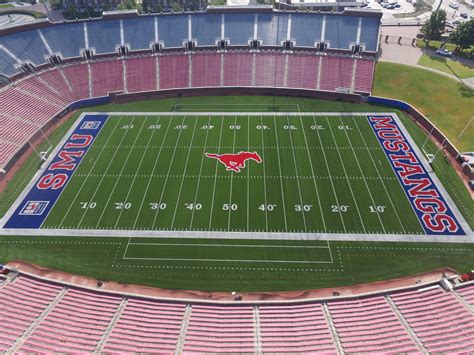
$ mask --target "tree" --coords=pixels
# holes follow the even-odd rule
[[[422,27],[421,31],[423,34],[425,40],[428,44],[430,40],[434,40],[439,39],[444,31],[446,23],[446,12],[443,10],[437,10],[432,13],[430,17],[425,23]]]
[[[118,10],[131,10],[136,8],[136,5],[135,0],[124,0],[117,6]]]
[[[474,20],[472,17],[470,20],[462,23],[457,27],[455,31],[451,34],[450,39],[451,42],[457,45],[458,49],[462,50],[468,48],[472,45],[474,45]]]
[[[173,2],[172,5],[172,11],[175,12],[182,12],[182,8],[180,4],[176,2]]]

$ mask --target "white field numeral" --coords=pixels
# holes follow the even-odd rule
[[[298,204],[294,206],[294,210],[298,212],[308,212],[312,210],[313,205],[302,205]]]
[[[197,211],[202,209],[202,204],[200,203],[185,203],[186,208],[190,210],[197,210]]]
[[[149,203],[150,208],[153,210],[162,210],[166,209],[167,205],[166,203]]]
[[[331,207],[331,211],[337,213],[341,212],[343,213],[348,211],[349,207],[348,205],[332,205]]]
[[[80,202],[81,209],[93,209],[97,206],[96,202]]]
[[[148,128],[148,129],[153,130],[157,129],[161,129],[161,125],[157,124],[155,125],[150,125]]]
[[[294,125],[285,125],[282,127],[286,130],[297,130],[297,127]]]
[[[262,211],[266,211],[270,212],[274,210],[275,209],[277,205],[275,204],[262,204],[257,208]]]
[[[134,127],[134,125],[132,124],[128,124],[124,125],[120,128],[123,129],[133,129]]]
[[[339,128],[337,129],[342,130],[352,130],[352,128],[346,125],[341,125],[337,127]]]
[[[223,204],[222,210],[223,209],[225,211],[236,211],[238,209],[238,205],[236,204]]]
[[[269,126],[265,125],[257,125],[256,128],[258,130],[268,130],[270,129]]]
[[[231,125],[228,127],[232,130],[240,130],[241,128],[241,126],[239,125]]]
[[[174,129],[179,130],[181,129],[184,130],[188,128],[188,125],[183,125],[179,124],[181,125],[176,125],[174,128]]]
[[[116,202],[115,205],[115,209],[121,210],[124,209],[130,209],[132,205],[130,202]]]
[[[371,213],[383,213],[385,210],[386,206],[379,205],[377,206],[372,205],[368,207],[370,208],[369,209]]]
[[[310,128],[312,130],[324,130],[324,127],[320,125],[311,125]]]

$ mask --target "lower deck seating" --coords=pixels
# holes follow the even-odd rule
[[[364,298],[352,300],[345,300],[328,302],[328,307],[336,330],[339,336],[344,351],[348,353],[369,353],[382,351],[383,352],[417,352],[416,346],[390,306],[383,296]]]
[[[462,298],[472,306],[474,307],[474,284],[469,284],[471,285],[463,286],[459,287],[455,289],[458,294],[461,295]]]
[[[297,305],[277,305],[267,306],[263,305],[259,307],[259,312],[262,346],[263,352],[268,353],[297,352],[335,352],[336,350],[332,336],[320,303],[315,304]]]
[[[416,353],[424,352],[439,353],[457,352],[474,353],[474,314],[456,296],[435,285],[427,288],[420,287],[397,291],[391,291],[359,297],[307,301],[303,303],[242,303],[220,304],[216,302],[199,302],[180,300],[166,301],[85,289],[54,283],[21,274],[14,279],[0,285],[0,352],[39,353],[284,353]],[[469,297],[473,285],[455,288],[461,297]]]
[[[62,287],[33,279],[25,276],[20,276],[0,289],[0,322],[2,325],[0,332],[0,352],[4,352],[11,348],[15,343],[24,333],[48,307],[60,293]]]
[[[185,310],[185,304],[176,304],[145,300],[130,299],[123,310],[113,330],[110,334],[104,347],[105,352],[138,352],[142,353],[151,352],[173,352],[177,347],[182,322]]]
[[[184,351],[189,352],[238,353],[251,353],[255,352],[255,341],[253,328],[254,320],[252,306],[234,306],[228,307],[224,306],[204,305],[193,305],[184,342]]]
[[[289,54],[278,51],[264,51],[256,53],[245,51],[231,51],[223,53],[209,51],[190,54],[182,53],[174,53],[155,56],[147,56],[103,59],[88,63],[71,63],[57,68],[47,69],[15,83],[0,90],[0,100],[2,104],[2,116],[8,116],[39,128],[44,125],[71,103],[93,97],[105,96],[112,92],[132,92],[199,87],[250,87],[279,87],[313,89],[332,91],[342,87],[362,92],[369,92],[371,88],[374,63],[373,59],[355,59],[351,57],[328,55],[321,56],[315,53],[298,52]],[[3,147],[0,151],[0,168],[4,167],[17,151],[36,132],[28,130],[21,134],[7,129],[0,131],[0,141],[4,142]],[[9,142],[18,142],[18,149],[11,149]],[[17,129],[23,126],[19,124]]]
[[[109,325],[121,301],[121,297],[111,296],[107,296],[73,289],[69,289],[54,307],[27,338],[20,350],[26,352],[34,352],[38,351],[51,352],[78,351],[89,352],[93,352],[96,348],[103,334]]]
[[[126,88],[128,92],[132,92],[147,91],[156,90],[157,86],[157,57],[147,57],[143,58],[141,57],[139,58],[130,58],[126,60]]]
[[[474,317],[471,311],[468,309],[451,294],[444,291],[440,286],[424,290],[417,290],[406,292],[395,293],[390,296],[405,319],[428,351],[432,353],[464,352],[469,353],[474,352]]]

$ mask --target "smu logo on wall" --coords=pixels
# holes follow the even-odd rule
[[[5,225],[4,228],[40,228],[51,209],[75,171],[99,132],[105,123],[108,117],[107,115],[94,115],[92,116],[85,116],[63,146],[56,155],[48,167],[42,174],[28,193],[20,205]]]
[[[435,184],[425,169],[396,123],[392,116],[369,116],[368,120],[375,133],[399,180],[425,232],[430,235],[464,235],[464,232],[456,218]]]

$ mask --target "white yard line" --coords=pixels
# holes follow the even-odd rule
[[[158,206],[160,206],[162,202],[163,198],[166,188],[170,173],[173,163],[178,144],[174,148],[171,160],[169,164],[168,169],[163,187],[158,204]],[[178,136],[176,140],[176,143],[178,143],[182,133],[183,129],[182,127],[185,121],[186,116],[183,116],[183,119],[181,123],[181,128],[179,131]],[[155,216],[153,222],[152,229],[155,229],[155,225],[160,211],[159,207],[156,211]]]
[[[285,227],[285,231],[288,232],[287,220],[286,211],[286,205],[284,196],[283,179],[282,180],[281,161],[279,151],[279,149],[277,149],[278,163],[280,178],[280,184],[281,192],[283,207],[283,211]],[[273,116],[274,123],[274,127],[276,142],[277,148],[279,145],[278,136],[276,118],[277,117]]]
[[[128,190],[125,198],[124,201],[128,201],[130,194],[133,189],[135,182],[143,162],[148,149],[150,143],[154,135],[157,130],[153,129],[151,134],[147,142],[147,144],[144,152],[143,153],[139,163],[138,167],[135,172],[133,179]],[[116,222],[114,226],[114,228],[116,228],[119,222],[124,209],[120,209],[119,215]],[[154,124],[155,125],[159,124],[160,118],[159,116],[158,119]],[[145,119],[146,120],[147,116]]]
[[[111,193],[109,195],[103,209],[102,210],[98,220],[96,224],[96,228],[99,228],[100,223],[102,219],[112,197],[113,196],[127,164],[134,149],[133,148],[128,151],[128,153],[124,163],[122,165],[121,169],[119,173],[119,178],[116,179]],[[142,120],[142,124],[139,131],[134,140],[133,145],[137,142],[140,137],[141,132],[146,122],[146,118]],[[102,184],[102,180],[99,185],[100,187]],[[122,202],[124,203],[128,202],[126,200]],[[84,213],[83,217],[83,219],[85,215]]]
[[[359,207],[358,208],[357,200],[355,196],[351,185],[348,178],[347,183],[347,184],[350,190],[351,195],[355,205],[355,207],[359,217],[364,233],[366,233],[366,230]],[[347,172],[345,168],[341,154],[338,148],[335,150],[337,151],[345,176],[348,177]],[[334,135],[331,125],[330,125],[328,117],[326,117],[326,120],[328,124],[333,140],[337,147],[337,142]]]
[[[293,148],[292,151],[294,166],[297,177],[296,180],[297,180],[297,184],[299,196],[300,203],[301,207],[304,205],[302,198],[301,188],[300,183],[299,175],[297,166],[295,152]],[[307,232],[307,228],[306,219],[303,207],[301,212],[302,218],[303,216],[304,229],[305,233]],[[293,145],[293,141],[292,136],[291,129],[288,129],[288,133],[290,138],[290,143],[292,147]],[[290,123],[288,117],[287,118],[287,123],[290,128]]]
[[[211,204],[211,209],[209,219],[209,225],[208,229],[211,230],[212,221],[213,213],[214,202],[216,186],[217,179],[217,175],[219,164],[219,163],[216,159],[216,163],[214,178],[214,182],[212,195]],[[221,125],[218,145],[219,145],[218,149],[217,154],[220,154],[220,147],[222,136],[224,122],[224,118],[222,115],[221,120]]]
[[[337,205],[340,206],[340,205],[336,191],[334,184],[332,175],[331,170],[329,166],[325,151],[325,148],[323,148],[322,143],[321,136],[319,132],[318,125],[315,120],[315,116],[313,116],[313,124],[315,125],[317,134],[318,136],[319,143],[321,144],[322,152],[325,163],[328,173],[331,184],[334,197]],[[343,228],[344,232],[346,233],[347,231],[342,213],[339,208],[339,213]]]
[[[132,241],[131,245],[143,245],[166,246],[182,246],[205,247],[234,247],[265,248],[281,248],[285,249],[289,248],[298,249],[330,249],[328,241],[328,246],[322,246],[300,245],[286,245],[264,244],[234,244],[206,243],[202,244],[192,243],[158,243],[150,242],[152,243],[141,242],[133,243]]]
[[[177,211],[178,210],[181,193],[185,178],[184,177],[186,173],[188,166],[189,158],[191,150],[191,147],[194,139],[196,128],[199,118],[197,117],[196,116],[193,131],[190,144],[187,155],[184,169],[183,174],[180,185],[177,198],[172,220],[171,227],[170,229],[173,229]]]
[[[396,215],[398,221],[402,229],[403,233],[406,233],[405,229],[402,222],[397,209],[394,204],[392,199],[384,182],[384,180],[381,175],[378,167],[375,163],[374,159],[370,150],[368,149],[367,148],[367,152],[377,172],[377,174],[381,182],[385,192],[388,197],[390,203]],[[363,136],[359,126],[356,118],[354,118],[355,126],[356,126],[359,133],[359,134],[363,140],[366,147],[368,148],[367,144]]]
[[[313,181],[319,206],[319,209],[321,214],[323,225],[323,230],[325,231],[327,230],[322,206],[318,188],[317,185],[315,177],[314,169],[311,158],[307,140],[304,126],[303,121],[301,115],[300,117],[300,122],[302,127],[305,144],[307,148],[307,152],[308,158],[310,164],[311,172],[313,177]]]
[[[232,195],[233,185],[234,171],[232,171],[231,174],[230,190],[229,201],[229,207],[228,220],[228,224],[227,228],[229,232],[230,230],[231,217],[232,207],[231,209],[232,203]],[[233,140],[233,144],[232,153],[235,153],[235,148],[236,130],[237,120],[237,116],[235,116],[234,119],[234,127]]]
[[[154,162],[154,167],[153,165],[152,173],[149,177],[145,191],[137,214],[134,222],[133,229],[135,229],[142,209],[151,184],[152,179],[157,175],[153,174],[155,173],[162,150],[164,143],[166,140],[172,120],[172,118],[171,118],[168,123],[167,129],[166,129],[164,137],[162,138],[162,142],[158,153]]]
[[[265,158],[265,153],[264,138],[263,129],[261,130],[261,134],[262,148],[261,146],[262,152],[262,161],[264,177],[264,192],[265,214],[266,232],[268,232],[268,213],[267,208],[268,210],[267,199],[267,192],[266,179]],[[260,116],[261,125],[263,126],[263,116]]]
[[[200,167],[197,185],[195,195],[193,202],[193,206],[197,205],[196,204],[200,186],[202,170],[204,161],[204,156],[205,156],[208,137],[210,129],[209,128],[211,120],[211,116],[209,116],[207,124],[208,128],[206,131],[205,141],[204,144],[201,159]],[[190,228],[192,231],[192,226],[194,218],[195,209],[193,208],[191,216],[190,224]]]
[[[250,197],[249,199],[250,192],[249,194],[250,188],[250,163],[247,169],[247,202],[246,200],[247,208],[247,212],[246,210],[247,218],[247,232],[250,228],[249,227],[249,218],[250,220],[249,213],[249,209]],[[250,116],[247,116],[247,150],[250,151]]]
[[[124,257],[123,260],[144,260],[167,261],[186,261],[209,262],[230,262],[253,263],[276,263],[280,264],[283,263],[306,264],[332,264],[332,261],[317,261],[285,260],[263,260],[241,259],[210,259],[176,258],[163,258],[141,257],[134,257],[136,258],[128,257]]]
[[[59,225],[58,228],[61,228],[63,224],[76,202],[78,197],[82,191],[86,184],[90,176],[96,165],[100,159],[104,150],[104,148],[102,148],[99,153],[94,163],[90,169],[86,177],[87,178],[82,179],[82,183],[79,189],[74,198],[70,204]],[[117,128],[121,123],[122,117],[120,117],[114,128],[107,139],[106,143],[112,138]],[[105,127],[108,121],[108,119],[102,128],[105,132]],[[89,152],[93,146],[91,146],[88,151]],[[83,159],[86,159],[87,155],[83,157]],[[95,141],[98,138],[96,137]]]
[[[363,178],[364,183],[368,192],[373,206],[374,206],[375,212],[378,218],[384,234],[386,233],[386,229],[384,225],[380,214],[377,208],[377,205],[373,197],[371,190],[368,185],[364,172],[361,166],[358,158],[354,149],[352,149],[352,151],[354,157],[360,172]],[[352,148],[352,142],[349,135],[348,134],[346,129],[343,129],[344,132],[351,147]],[[339,119],[341,123],[341,125],[344,125],[344,121],[343,123],[341,116]]]

